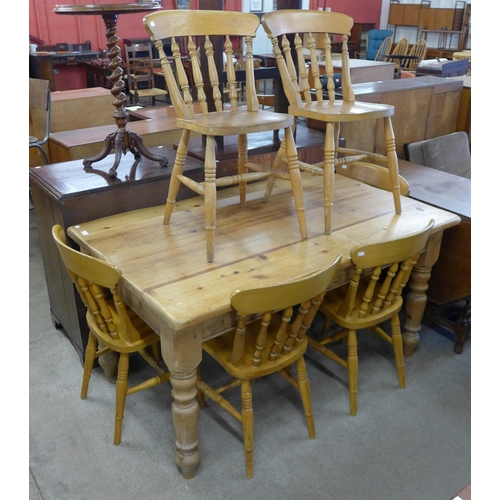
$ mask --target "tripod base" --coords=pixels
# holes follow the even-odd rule
[[[148,151],[144,144],[141,136],[137,133],[122,129],[117,130],[106,137],[104,146],[101,152],[96,155],[83,159],[84,170],[92,169],[92,164],[96,162],[100,161],[110,154],[114,149],[115,153],[115,159],[113,165],[109,171],[110,177],[116,177],[116,171],[121,160],[122,154],[125,154],[129,149],[137,160],[141,155],[153,161],[159,162],[161,167],[166,167],[168,164],[168,158],[156,155]]]

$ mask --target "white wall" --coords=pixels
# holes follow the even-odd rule
[[[254,40],[253,46],[253,50],[254,54],[267,54],[272,53],[272,45],[261,25],[258,29],[256,38]],[[263,0],[263,12],[269,12],[273,10],[273,0]],[[243,0],[242,5],[242,12],[250,12],[250,0]],[[302,9],[309,9],[309,0],[302,0]]]

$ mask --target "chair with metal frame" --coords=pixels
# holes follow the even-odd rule
[[[29,80],[29,107],[30,123],[29,148],[36,148],[40,153],[45,164],[50,164],[43,146],[48,142],[50,135],[51,105],[51,95],[49,85],[50,81],[31,78]],[[37,125],[43,122],[44,126],[43,130],[38,130]],[[38,138],[41,134],[43,138]]]

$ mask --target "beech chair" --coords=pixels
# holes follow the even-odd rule
[[[89,337],[85,353],[84,370],[81,391],[81,399],[86,399],[93,365],[96,358],[111,351],[119,353],[118,370],[116,385],[116,404],[114,438],[114,445],[120,445],[125,405],[127,395],[156,386],[169,380],[170,375],[159,363],[160,356],[158,348],[159,336],[134,312],[126,306],[116,289],[121,277],[121,270],[101,260],[84,254],[69,247],[63,228],[59,225],[53,225],[52,234],[61,258],[87,309],[86,317],[89,330]],[[128,387],[129,355],[137,352],[160,374],[134,386]],[[145,349],[151,346],[153,355]]]
[[[47,143],[50,135],[51,105],[51,95],[48,80],[29,78],[29,107],[30,123],[29,148],[36,148],[40,153],[45,164],[49,164],[47,156],[44,150],[43,145]],[[39,120],[44,126],[43,131],[39,131],[36,126]],[[38,138],[40,134],[44,138]],[[31,135],[32,131],[35,135]]]
[[[387,62],[391,62],[395,63],[395,73],[398,74],[404,62],[404,60],[399,57],[394,58],[390,56],[400,56],[407,55],[409,50],[409,42],[407,38],[403,38],[398,41],[394,47],[390,52],[390,55],[385,57],[383,60]]]
[[[369,329],[393,346],[400,387],[406,387],[403,353],[402,338],[398,314],[403,304],[402,292],[408,281],[413,268],[426,244],[434,225],[433,219],[426,227],[405,238],[391,239],[376,243],[358,246],[352,249],[350,254],[355,270],[350,283],[327,292],[319,310],[325,317],[322,341],[308,337],[308,345],[328,358],[347,369],[350,395],[350,412],[354,417],[357,413],[357,380],[358,376],[357,331],[363,329]],[[347,360],[326,347],[347,339]],[[330,335],[330,324],[332,320],[343,329]],[[380,325],[387,320],[390,321],[391,335],[387,334]]]
[[[156,104],[156,97],[165,96],[168,94],[166,90],[156,87],[155,80],[155,75],[159,73],[155,71],[151,44],[139,44],[124,45],[126,60],[126,66],[130,100],[131,104],[138,104],[140,98],[150,98],[152,106]]]
[[[252,478],[254,473],[253,462],[253,433],[254,425],[251,381],[275,373],[279,373],[300,391],[310,438],[315,439],[315,433],[309,385],[304,357],[307,346],[306,334],[316,314],[326,291],[333,282],[341,263],[340,255],[325,268],[296,281],[266,287],[234,291],[231,297],[231,304],[238,314],[237,327],[221,336],[203,342],[203,349],[209,354],[233,377],[231,381],[217,388],[213,388],[200,378],[197,382],[200,404],[206,406],[205,395],[211,399],[242,423],[246,461],[246,473],[248,478]],[[225,391],[241,385],[241,410],[237,409],[221,394]],[[291,367],[295,363],[296,375],[291,372]]]
[[[390,53],[393,43],[393,37],[391,36],[383,40],[374,59],[376,61],[384,61],[385,59],[385,54]]]
[[[307,232],[301,179],[293,133],[294,119],[292,115],[260,109],[256,92],[252,43],[260,23],[258,16],[248,13],[221,11],[170,10],[151,13],[144,18],[145,27],[158,49],[170,96],[177,115],[177,126],[182,130],[168,192],[164,219],[164,223],[169,225],[180,184],[184,184],[204,197],[206,222],[207,261],[214,261],[216,223],[216,191],[218,187],[240,184],[240,206],[245,207],[247,182],[269,179],[263,198],[266,202],[271,194],[275,177],[290,180],[296,209],[301,237],[307,239]],[[251,162],[248,158],[248,134],[276,131],[284,128],[284,136],[272,167]],[[197,183],[183,175],[183,171],[191,132],[197,132],[206,138],[204,167],[205,171],[205,182]],[[233,176],[217,177],[216,146],[215,137],[238,136],[238,175]],[[230,37],[237,37],[244,40],[246,57],[245,102],[238,102],[237,85],[233,60],[233,44]],[[229,90],[229,108],[225,108],[222,103],[219,61],[214,52],[215,37],[222,37],[227,67],[227,78]],[[197,95],[192,97],[179,50],[179,37],[188,37],[188,47]],[[166,38],[172,38],[173,63],[165,57],[162,42]],[[203,75],[200,61],[204,56],[207,60],[209,80],[204,87]],[[198,99],[201,112],[196,114],[193,109],[193,99]],[[196,45],[197,40],[200,45],[200,57]],[[173,64],[178,79],[174,78]]]
[[[390,117],[394,114],[394,106],[356,101],[350,77],[347,41],[354,20],[346,15],[334,12],[287,9],[266,13],[262,18],[262,24],[271,41],[283,85],[289,104],[288,112],[294,116],[296,121],[300,118],[317,120],[326,124],[324,152],[324,161],[315,165],[299,162],[299,168],[324,177],[324,204],[325,234],[331,233],[335,167],[357,161],[383,162],[388,166],[396,213],[401,213],[398,162],[395,149],[395,140]],[[374,120],[383,118],[386,143],[386,156],[369,152],[338,147],[342,122]],[[342,41],[342,99],[335,99],[334,72],[331,49],[331,41],[334,36],[340,36]],[[321,51],[324,62],[325,73],[320,79],[320,66],[317,53]],[[305,48],[310,56],[310,75],[304,54]],[[326,78],[327,82],[323,91],[321,80]],[[292,48],[296,55],[297,65],[295,63]],[[292,35],[290,43],[288,35]],[[317,46],[314,39],[318,39]]]
[[[408,54],[408,55],[413,56],[419,56],[419,59],[404,59],[403,61],[402,68],[407,71],[411,71],[414,72],[421,61],[425,59],[427,51],[427,41],[424,39],[418,39],[412,46]]]

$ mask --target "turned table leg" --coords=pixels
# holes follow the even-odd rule
[[[200,459],[197,431],[199,408],[196,385],[197,375],[197,367],[202,358],[201,335],[195,331],[188,330],[181,332],[170,331],[166,334],[161,333],[162,356],[170,372],[172,389],[173,402],[171,408],[176,437],[176,461],[185,479],[193,478]]]
[[[403,341],[404,356],[411,356],[420,341],[419,332],[427,301],[426,290],[427,292],[432,267],[438,259],[441,243],[442,235],[442,231],[431,235],[428,241],[426,250],[420,257],[412,272],[408,285],[409,290],[406,299],[406,318],[404,326]]]

